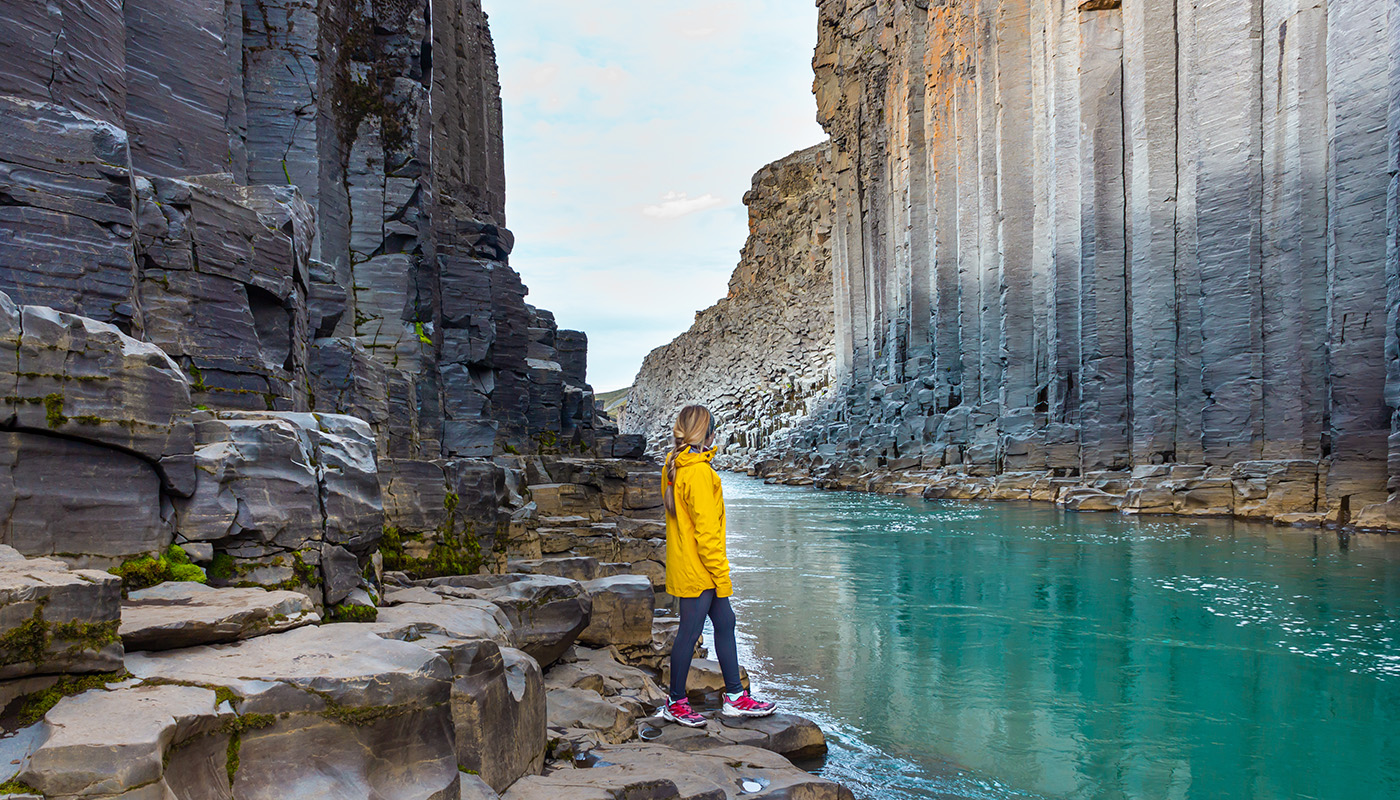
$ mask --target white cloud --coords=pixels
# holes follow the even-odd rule
[[[726,205],[726,201],[709,193],[704,194],[691,199],[686,192],[667,192],[660,203],[643,207],[641,213],[645,216],[662,219],[674,219],[698,212]]]

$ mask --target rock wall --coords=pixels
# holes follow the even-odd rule
[[[507,261],[514,240],[505,226],[500,102],[493,47],[479,3],[322,0],[183,0],[179,2],[69,0],[46,4],[21,3],[0,12],[0,119],[0,209],[0,288],[16,301],[92,318],[162,347],[191,376],[195,404],[215,409],[350,412],[372,423],[381,455],[403,458],[481,457],[540,449],[540,439],[585,451],[595,443],[593,406],[574,338],[560,356],[554,320],[524,303],[526,289]]]
[[[615,428],[595,412],[582,332],[559,331],[552,315],[525,303],[526,288],[507,260],[514,240],[505,224],[500,98],[493,46],[479,3],[324,0],[68,0],[0,9],[0,293],[0,315],[20,346],[0,368],[8,420],[0,447],[0,544],[101,568],[178,543],[192,548],[220,581],[302,589],[321,602],[338,603],[357,586],[385,527],[401,528],[400,511],[434,503],[474,534],[455,537],[451,565],[475,572],[525,502],[519,454],[614,455]],[[468,498],[455,515],[443,507],[447,496]],[[633,456],[637,442],[624,436],[616,452]]]
[[[759,169],[743,202],[748,206],[750,234],[730,281],[728,296],[697,315],[692,328],[667,345],[648,354],[631,388],[620,425],[625,432],[643,434],[653,452],[667,450],[675,415],[685,404],[700,403],[714,411],[721,422],[718,439],[724,446],[722,460],[730,466],[746,466],[754,454],[779,439],[821,403],[832,381],[833,329],[830,234],[831,230],[830,147],[826,143],[794,154]]]
[[[1133,490],[1159,498],[1135,510],[1183,507],[1395,528],[1390,494],[1400,485],[1400,370],[1397,158],[1400,150],[1400,18],[1393,4],[1349,0],[1216,2],[1012,0],[938,4],[901,0],[822,0],[815,66],[819,119],[832,136],[835,220],[832,234],[839,400],[792,442],[808,470],[909,471],[987,482],[1008,472],[1034,477],[1111,489],[1114,506],[1134,510]],[[1305,496],[1279,504],[1257,501],[1267,474],[1278,473]]]

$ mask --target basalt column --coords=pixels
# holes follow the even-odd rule
[[[1396,6],[1352,0],[1176,0],[981,0],[953,5],[889,0],[861,4],[824,0],[814,67],[819,118],[832,136],[837,392],[804,433],[824,459],[867,472],[919,470],[967,479],[968,486],[1013,486],[996,475],[1040,473],[1060,481],[1035,491],[1048,499],[1075,476],[1100,495],[1095,503],[1128,510],[1223,513],[1387,527],[1399,446],[1392,444],[1397,397],[1395,193]]]

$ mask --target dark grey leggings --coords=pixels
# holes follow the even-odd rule
[[[725,691],[732,694],[742,691],[735,635],[736,619],[728,598],[717,598],[715,590],[711,589],[694,598],[679,598],[680,622],[670,659],[671,673],[670,697],[673,702],[686,697],[686,683],[695,648],[701,637],[707,616],[713,624],[716,657],[720,664],[726,686]]]

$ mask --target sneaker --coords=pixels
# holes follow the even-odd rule
[[[765,717],[774,713],[777,707],[775,703],[759,701],[752,698],[748,689],[739,694],[732,696],[725,694],[722,715],[733,717]]]
[[[681,725],[694,728],[707,726],[707,720],[691,708],[688,699],[682,699],[662,708],[661,717]]]

